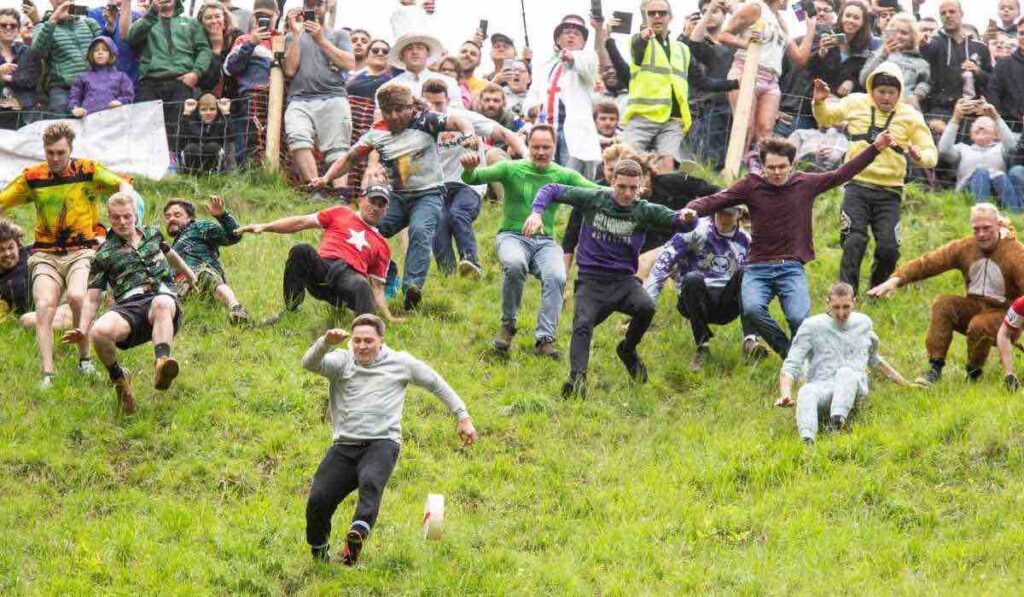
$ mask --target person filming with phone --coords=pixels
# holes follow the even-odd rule
[[[953,116],[939,140],[938,148],[940,157],[956,167],[956,189],[970,193],[975,203],[987,202],[995,194],[1001,207],[1015,213],[1021,212],[1024,207],[1024,200],[1019,189],[1007,172],[1008,162],[1015,149],[1016,141],[1013,134],[994,106],[983,99],[971,99],[961,98],[955,105]],[[968,116],[974,119],[970,128],[970,143],[956,143],[960,125]]]
[[[881,41],[871,33],[870,18],[868,6],[858,0],[849,0],[843,4],[839,16],[839,20],[833,32],[822,35],[819,41],[818,50],[812,55],[808,67],[812,77],[821,79],[826,82],[838,97],[844,97],[852,92],[861,92],[866,91],[860,79],[860,73],[871,52],[881,47]]]

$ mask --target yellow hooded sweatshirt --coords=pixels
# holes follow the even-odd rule
[[[813,113],[820,128],[830,127],[845,120],[848,124],[847,134],[852,138],[868,133],[874,116],[875,135],[884,129],[891,113],[882,111],[875,106],[871,94],[875,77],[881,72],[896,77],[900,84],[901,98],[904,91],[902,73],[894,63],[883,62],[866,79],[867,93],[851,94],[837,102],[814,102]],[[932,135],[920,112],[903,101],[898,101],[888,127],[899,147],[914,146],[918,151],[922,160],[915,165],[929,169],[937,164],[938,154]],[[905,154],[891,148],[882,152],[872,163],[852,180],[881,187],[902,187],[905,183],[907,160]],[[846,155],[847,162],[863,151],[871,140],[852,140]]]

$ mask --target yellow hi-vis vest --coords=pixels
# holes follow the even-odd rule
[[[691,116],[688,104],[688,83],[687,79],[690,56],[689,48],[677,41],[670,41],[671,57],[667,56],[663,47],[656,39],[651,38],[648,43],[640,67],[631,61],[630,68],[631,76],[627,106],[622,122],[626,123],[634,116],[641,116],[655,123],[665,123],[671,118],[673,93],[679,106],[681,125],[685,133],[691,126]]]

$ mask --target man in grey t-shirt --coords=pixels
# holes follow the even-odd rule
[[[313,154],[314,145],[318,147],[323,155],[325,164],[329,166],[349,150],[352,126],[351,114],[342,73],[356,67],[348,33],[342,30],[327,31],[323,24],[325,9],[325,0],[304,0],[303,10],[291,10],[287,16],[287,27],[289,32],[283,66],[284,73],[290,80],[288,104],[285,114],[285,130],[287,143],[303,182],[308,182],[317,176],[317,167]],[[303,11],[314,11],[317,20],[304,20]]]

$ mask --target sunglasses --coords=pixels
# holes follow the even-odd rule
[[[666,10],[650,10],[646,12],[648,17],[665,17],[669,16],[670,12]]]
[[[0,30],[18,30],[19,28],[20,27],[16,24],[10,23],[6,23],[4,24],[0,24]]]
[[[369,54],[378,55],[384,56],[389,54],[390,50],[389,48],[376,47],[369,49]]]

